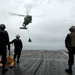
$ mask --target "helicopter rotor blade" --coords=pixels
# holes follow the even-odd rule
[[[42,18],[46,17],[46,15],[33,15],[33,17]]]
[[[15,13],[9,12],[10,15],[18,16],[25,17],[26,15],[17,14]]]

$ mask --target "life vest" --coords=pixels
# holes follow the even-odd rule
[[[69,47],[75,47],[75,32],[71,32],[69,35],[70,38],[69,43]]]

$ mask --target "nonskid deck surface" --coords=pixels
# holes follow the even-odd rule
[[[37,51],[39,50],[35,51],[29,50],[31,51],[22,51],[21,58],[20,56],[20,61],[18,64],[15,60],[15,66],[12,68],[9,67],[9,64],[8,64],[5,66],[9,69],[8,70],[4,75],[75,75],[75,65],[73,65],[73,73],[71,74],[66,73],[65,70],[67,67],[68,69],[68,64],[67,66],[68,62],[68,57],[67,52],[63,51]],[[13,59],[13,52],[11,52],[11,56]],[[0,70],[0,75],[2,75],[1,72],[1,67]]]

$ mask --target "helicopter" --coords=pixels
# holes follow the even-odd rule
[[[23,26],[19,28],[21,29],[27,29],[27,27],[26,26],[30,23],[32,23],[32,16],[27,14],[28,15],[22,15],[10,12],[10,15],[14,15],[17,16],[15,15],[19,16],[24,17],[24,21],[22,25]],[[30,35],[29,38],[28,42],[32,42],[31,37],[30,39]],[[28,29],[28,33],[29,35],[29,31]]]
[[[26,26],[30,23],[32,23],[32,16],[27,14],[28,15],[22,15],[10,12],[10,15],[14,15],[17,16],[15,15],[19,16],[24,17],[24,23],[23,21],[22,27],[19,28],[21,29],[26,29],[28,28]]]
[[[24,21],[23,22],[22,27],[19,28],[21,29],[28,29],[26,26],[30,24],[28,23],[32,23],[32,17],[33,16],[29,15],[29,13],[33,5],[31,4],[27,4],[25,5],[26,9],[26,15],[17,14],[12,12],[9,12],[10,15],[19,16],[24,17]],[[29,39],[28,42],[32,42],[32,41],[30,37],[30,35],[29,35]],[[29,33],[29,31],[30,30],[28,30],[28,35]]]
[[[21,28],[20,26],[20,29],[27,29],[27,27],[26,26],[30,24],[28,23],[32,23],[32,17],[33,16],[29,15],[29,13],[33,5],[31,4],[26,4],[25,8],[26,6],[26,14],[28,15],[24,15],[13,13],[14,12],[9,12],[10,15],[19,16],[24,17],[24,20]]]

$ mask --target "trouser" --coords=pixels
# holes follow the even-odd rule
[[[2,53],[2,57],[1,60],[3,65],[2,69],[5,69],[5,66],[7,61],[6,57],[7,55],[6,46],[4,46],[1,48],[0,49]]]
[[[69,48],[68,56],[69,55],[68,65],[71,66],[74,64],[74,57],[75,51],[75,47],[71,48]]]
[[[17,56],[17,58],[18,62],[21,54],[21,50],[14,50],[14,58],[13,56],[14,62]]]
[[[6,61],[7,63],[6,54],[7,56],[6,50],[3,54],[2,52],[2,59],[3,69],[5,69]]]

